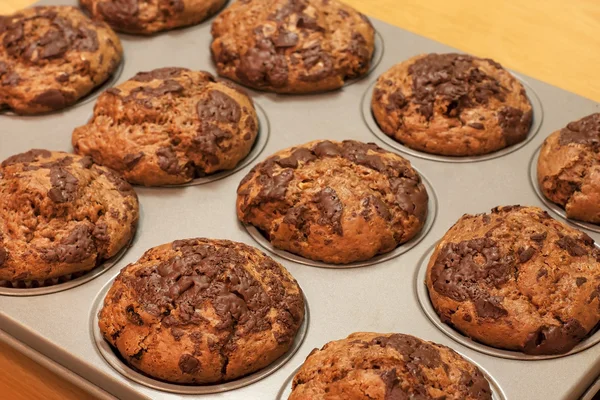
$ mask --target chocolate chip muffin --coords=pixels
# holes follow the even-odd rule
[[[93,22],[75,7],[61,6],[40,6],[23,10],[10,16],[0,16],[0,109],[8,108],[19,114],[35,114],[62,109],[73,104],[79,99],[107,80],[116,70],[122,59],[122,47],[116,34],[103,22]]]
[[[103,307],[99,314],[99,327],[104,337],[123,357],[132,366],[154,378],[176,383],[204,384],[229,381],[254,372],[268,365],[288,351],[304,318],[304,303],[301,289],[285,268],[261,252],[245,244],[224,240],[202,239],[189,239],[177,241],[150,249],[135,263],[129,265],[121,271],[106,296]]]
[[[372,98],[372,111],[377,122],[384,133],[408,147],[427,153],[450,156],[473,156],[487,154],[524,141],[528,134],[532,121],[532,108],[522,84],[499,64],[493,60],[458,54],[429,54],[417,56],[396,65],[379,77]]]
[[[500,349],[515,350],[534,355],[565,353],[569,351],[591,332],[600,320],[600,253],[589,236],[549,217],[547,213],[536,207],[496,207],[490,214],[465,215],[447,232],[437,246],[429,262],[426,281],[431,301],[442,320],[466,335],[480,342]]]
[[[434,399],[477,400],[492,399],[492,394],[489,384],[480,370],[448,347],[425,341],[409,335],[399,334],[385,334],[360,332],[352,334],[345,339],[330,342],[321,349],[314,349],[294,378],[289,400],[314,400],[337,399],[351,400]]]
[[[537,166],[537,175],[539,186],[544,196],[565,209],[568,218],[600,224],[600,113],[596,113],[570,123],[564,128],[551,134],[545,141],[541,149]]]
[[[80,157],[72,154],[42,150],[33,150],[7,158],[0,166],[0,283],[19,287],[22,283],[40,285],[47,285],[65,280],[92,269],[117,253],[126,246],[135,233],[138,217],[138,199],[130,185],[114,172],[106,168],[95,165],[89,157]]]
[[[138,0],[80,0],[80,5],[96,20],[105,21],[118,31],[135,34],[147,35],[179,27],[197,24],[212,16],[222,8],[227,0],[156,0],[152,1]]]
[[[417,235],[425,223],[428,209],[428,195],[419,175],[404,158],[386,151],[371,143],[367,144],[349,140],[343,142],[315,141],[280,151],[254,167],[238,186],[237,213],[239,219],[260,229],[275,247],[312,259],[334,264],[343,264],[370,259],[376,255],[388,252]]]
[[[253,88],[282,93],[301,93],[322,91],[341,88],[347,80],[363,76],[368,72],[374,50],[374,29],[366,17],[352,8],[336,0],[245,0],[234,3],[216,18],[212,27],[213,42],[211,50],[219,74]]]
[[[164,68],[137,74],[131,79],[103,93],[97,101],[92,119],[85,125],[75,129],[72,138],[72,143],[76,153],[91,156],[97,163],[108,166],[122,173],[129,182],[149,186],[184,183],[221,170],[233,169],[250,151],[258,133],[258,121],[252,100],[240,89],[228,82],[215,80],[212,74],[180,68]]]

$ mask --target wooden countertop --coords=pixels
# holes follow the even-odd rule
[[[493,2],[493,8],[488,1],[474,0],[344,0],[364,13],[475,55],[493,58],[507,67],[600,102],[600,78],[598,70],[600,63],[600,0],[537,0],[506,0]],[[22,355],[0,343],[0,392],[5,399],[26,399],[37,398],[70,400],[92,398],[84,392]],[[0,14],[8,14],[31,4],[31,0],[2,0],[0,4]]]

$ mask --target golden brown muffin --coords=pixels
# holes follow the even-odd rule
[[[90,270],[117,253],[126,246],[135,233],[138,217],[138,202],[136,194],[128,183],[111,170],[94,164],[89,157],[80,157],[72,154],[42,150],[32,150],[9,158],[0,165],[0,281],[8,281],[15,285],[20,281],[44,281]]]
[[[104,23],[91,21],[75,7],[63,6],[40,6],[23,10],[10,16],[0,16],[0,108],[8,108],[19,114],[36,114],[61,109],[73,104],[79,99],[107,80],[116,70],[122,59],[122,47],[116,34]]]
[[[428,195],[419,175],[404,158],[380,148],[374,144],[348,140],[343,142],[315,141],[280,151],[254,167],[238,186],[237,213],[239,219],[260,229],[274,246],[311,259],[337,264],[343,264],[370,259],[376,255],[388,252],[417,235],[425,223],[428,207]]]
[[[425,341],[409,335],[369,333],[352,333],[345,339],[327,343],[321,350],[314,349],[294,378],[289,400],[370,400],[431,399],[462,400],[492,400],[492,394],[489,384],[479,369],[448,347]]]
[[[537,170],[537,175],[539,186],[545,197],[564,208],[568,218],[600,224],[600,113],[596,113],[570,123],[564,128],[551,134],[544,142],[538,159]]]
[[[472,156],[490,153],[526,140],[532,121],[532,107],[522,84],[499,64],[492,60],[457,54],[427,54],[417,56],[396,65],[379,77],[372,98],[372,111],[377,122],[384,133],[410,148],[428,153],[451,156]]]
[[[72,138],[72,143],[76,153],[91,156],[97,163],[108,166],[122,173],[129,182],[149,186],[184,183],[221,170],[233,169],[250,151],[258,133],[258,122],[253,103],[244,91],[228,82],[215,80],[211,74],[179,68],[162,68],[147,72],[140,72],[129,80],[103,93],[97,101],[92,119],[85,125],[75,129]]]
[[[80,0],[80,5],[96,20],[105,21],[117,31],[135,34],[147,35],[175,28],[197,24],[212,16],[222,8],[227,0]]]
[[[567,352],[584,339],[600,320],[600,253],[589,236],[549,217],[547,213],[536,207],[495,207],[490,214],[464,215],[442,238],[430,259],[427,272],[427,285],[432,303],[442,320],[473,339],[496,348],[521,351],[527,354],[558,354]]]
[[[106,296],[104,306],[99,314],[99,327],[104,337],[123,357],[129,364],[154,378],[170,382],[204,384],[228,381],[244,376],[267,366],[289,350],[304,317],[304,302],[301,289],[285,268],[261,252],[247,245],[225,240],[203,239],[189,239],[177,241],[150,249],[136,262],[125,267],[118,276]]]
[[[369,69],[374,49],[374,29],[366,17],[352,8],[336,0],[246,0],[236,2],[219,15],[212,25],[213,42],[211,50],[219,74],[253,88],[282,93],[302,93],[336,89],[342,87],[345,81],[365,75]]]

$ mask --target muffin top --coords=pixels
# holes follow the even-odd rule
[[[465,215],[447,232],[437,246],[429,262],[427,274],[427,285],[432,303],[442,320],[473,339],[497,348],[521,351],[528,354],[556,354],[568,352],[588,334],[600,320],[600,253],[589,236],[549,217],[547,213],[536,207],[496,207],[489,214]]]
[[[525,140],[532,122],[532,108],[522,84],[499,64],[492,60],[459,54],[427,54],[417,56],[396,65],[379,77],[372,97],[372,107],[375,118],[383,131],[389,136],[411,148],[428,153],[453,156],[471,156],[489,153]]]
[[[63,6],[39,6],[26,9],[9,16],[0,16],[0,108],[7,107],[18,113],[32,114],[61,109],[76,102],[80,98],[105,81],[116,69],[122,58],[122,47],[116,34],[103,22],[93,22],[75,7]]]
[[[369,259],[378,254],[388,252],[415,236],[422,228],[427,217],[428,195],[419,175],[404,158],[382,149],[376,145],[349,140],[343,142],[325,141],[315,141],[280,151],[254,167],[241,182],[238,189],[237,206],[238,218],[242,221],[254,225],[265,233],[273,245],[311,259],[340,264]]]
[[[340,88],[346,80],[365,75],[369,69],[374,49],[374,29],[366,17],[352,8],[336,0],[250,0],[235,2],[218,16],[212,27],[213,42],[211,47],[214,60],[219,74],[248,86],[263,90],[286,93],[312,92]]]
[[[79,0],[81,5],[94,19],[105,21],[118,31],[135,34],[147,35],[175,28],[199,23],[214,14],[222,8],[227,0],[157,0],[153,1],[133,0]]]
[[[285,268],[259,251],[247,245],[225,240],[203,239],[189,239],[177,241],[150,249],[136,262],[124,268],[114,282],[104,301],[104,306],[99,314],[99,326],[106,340],[117,349],[128,363],[152,377],[171,382],[205,384],[232,380],[261,369],[277,359],[289,349],[304,318],[304,302],[301,289]]]
[[[570,123],[564,128],[553,133],[545,140],[538,159],[537,170],[538,182],[541,190],[547,198],[565,208],[568,217],[594,223],[600,223],[600,164],[599,160],[600,148],[600,113],[596,113]]]
[[[253,103],[246,93],[232,84],[224,81],[216,81],[210,73],[180,68],[162,68],[147,72],[140,72],[129,80],[103,93],[97,101],[92,119],[85,125],[75,129],[72,137],[73,147],[78,154],[89,155],[97,162],[121,172],[129,182],[148,186],[185,183],[193,179],[222,170],[232,169],[249,153],[258,133],[258,122]]]
[[[294,378],[289,400],[316,400],[336,398],[350,400],[433,399],[480,400],[493,399],[489,384],[479,369],[449,348],[408,335],[394,333],[390,334],[370,333],[361,332],[352,334],[345,339],[329,342],[321,350],[314,349],[308,357]]]
[[[91,269],[123,248],[134,235],[138,218],[138,199],[131,186],[113,171],[97,165],[89,158],[61,152],[52,152],[45,150],[33,150],[7,158],[0,166],[0,280],[14,281],[27,280],[44,280]]]

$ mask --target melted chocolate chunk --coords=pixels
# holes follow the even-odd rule
[[[40,105],[46,107],[50,109],[55,110],[63,108],[67,106],[68,102],[64,94],[60,90],[56,89],[49,89],[35,96],[31,101],[34,104]]]
[[[559,143],[562,145],[567,145],[571,143],[580,144],[588,146],[596,146],[600,145],[600,113],[596,113],[585,117],[577,121],[569,123],[567,126],[560,131]]]
[[[171,67],[167,67],[165,68],[160,68],[147,72],[140,72],[135,75],[131,80],[141,82],[149,82],[153,80],[171,80],[180,76],[184,72],[189,70],[185,68]]]
[[[587,278],[583,277],[577,277],[576,280],[576,284],[578,288],[587,282]]]
[[[158,159],[158,164],[160,168],[168,174],[172,175],[176,175],[180,173],[181,169],[179,165],[179,161],[175,152],[169,147],[160,147],[156,152]]]
[[[434,263],[431,273],[433,288],[440,294],[459,302],[470,300],[480,305],[475,309],[481,317],[500,317],[505,311],[500,304],[500,300],[487,294],[486,287],[500,287],[510,279],[515,261],[513,256],[509,254],[501,254],[500,250],[495,241],[489,238],[483,238],[463,241],[458,243],[448,243],[440,251]]]
[[[307,72],[299,76],[299,79],[303,81],[314,82],[322,80],[332,75],[335,71],[332,57],[327,52],[323,50],[320,44],[317,42],[309,47],[303,49],[300,54],[302,61]]]
[[[115,0],[111,1],[107,1],[98,3],[97,8],[99,14],[103,16],[103,19],[107,21],[112,25],[117,26],[121,26],[126,28],[135,29],[141,28],[141,23],[139,20],[139,15],[138,0]]]
[[[174,80],[165,80],[157,87],[142,86],[132,89],[128,95],[121,98],[123,102],[128,102],[133,101],[147,108],[152,109],[152,99],[166,95],[170,93],[180,93],[184,90],[183,86]],[[111,94],[120,94],[115,92],[114,92]]]
[[[183,354],[180,358],[178,365],[180,369],[183,373],[192,374],[197,372],[200,368],[200,362],[196,358],[191,355],[187,354]]]
[[[1,269],[8,258],[8,254],[5,248],[0,244],[0,267]]]
[[[82,262],[92,256],[96,250],[91,232],[89,226],[84,224],[77,224],[69,235],[61,239],[58,244],[54,243],[51,246],[40,249],[40,256],[45,262],[52,263],[65,263],[74,264]]]
[[[47,150],[39,149],[33,149],[23,153],[12,156],[8,158],[2,162],[1,166],[4,167],[15,164],[25,164],[33,162],[38,160],[41,158],[47,158],[51,157],[51,153]]]
[[[491,296],[486,298],[482,297],[478,298],[474,301],[475,309],[478,315],[483,318],[488,318],[497,319],[504,316],[508,315],[508,311],[502,307],[501,302],[503,297]]]
[[[278,175],[273,176],[261,175],[259,176],[258,181],[262,186],[259,196],[260,201],[275,201],[284,200],[288,185],[294,177],[293,171],[290,169],[285,169]]]
[[[89,156],[83,156],[79,161],[79,165],[84,168],[86,169],[90,169],[94,163],[93,162],[92,158]]]
[[[539,243],[543,243],[547,237],[547,232],[543,232],[541,233],[536,233],[531,235],[530,238],[532,240]]]
[[[321,158],[326,157],[331,157],[340,156],[341,154],[340,148],[335,144],[329,141],[324,141],[319,143],[314,147],[313,151],[317,156]]]
[[[318,220],[319,225],[331,226],[333,231],[340,236],[343,235],[341,220],[343,212],[343,205],[334,189],[327,187],[318,192],[313,201],[316,203],[317,207],[321,214],[321,216]]]
[[[64,168],[59,166],[55,166],[50,168],[49,176],[52,187],[48,192],[48,196],[54,203],[61,203],[70,202],[74,200],[77,194],[78,186],[78,179]]]
[[[591,244],[579,238],[576,238],[572,236],[564,236],[555,242],[559,247],[568,252],[571,256],[575,257],[588,255],[590,251],[589,251],[587,247],[593,247],[593,241],[592,239]]]
[[[371,195],[362,200],[363,212],[360,214],[367,220],[369,220],[371,215],[371,208],[370,210],[371,204],[375,209],[377,214],[387,221],[391,220],[392,216],[386,204],[380,199],[376,196]]]
[[[294,150],[290,156],[286,158],[277,160],[277,162],[281,167],[286,168],[298,168],[299,162],[306,163],[315,160],[317,157],[310,150],[303,148],[299,148]]]
[[[524,353],[533,355],[540,354],[561,354],[569,351],[587,335],[587,331],[582,326],[576,319],[570,319],[560,326],[545,326],[540,328],[535,332],[528,335],[527,341],[522,349]]]
[[[241,109],[239,104],[230,96],[218,90],[211,90],[207,98],[200,100],[197,105],[197,112],[200,119],[204,121],[215,121],[227,123],[235,123],[239,122],[241,115]]]
[[[145,155],[143,152],[139,152],[134,154],[130,153],[126,154],[124,157],[123,161],[128,169],[130,170],[134,168],[140,161],[144,156]]]
[[[532,258],[535,253],[536,249],[532,247],[528,247],[525,249],[522,248],[518,250],[519,260],[522,264],[528,261]]]
[[[284,48],[293,47],[298,44],[299,39],[298,35],[294,32],[283,30],[280,29],[278,34],[276,38],[275,38],[273,42],[276,48]]]
[[[411,101],[418,106],[417,111],[428,119],[432,118],[436,97],[448,103],[445,115],[452,118],[459,118],[463,110],[489,103],[489,98],[496,98],[501,101],[505,101],[505,90],[495,78],[487,75],[475,65],[473,57],[457,54],[430,54],[414,62],[408,70],[413,80],[413,96]]]
[[[527,135],[532,121],[532,112],[530,111],[524,113],[523,111],[512,107],[503,107],[498,113],[498,121],[503,133],[507,145],[512,145],[523,141]]]
[[[260,87],[265,86],[282,87],[287,83],[288,77],[288,67],[287,62],[284,56],[277,53],[276,48],[271,39],[265,38],[259,33],[255,46],[248,49],[240,58],[239,66],[236,70],[236,74],[241,81],[251,85],[255,85]]]

